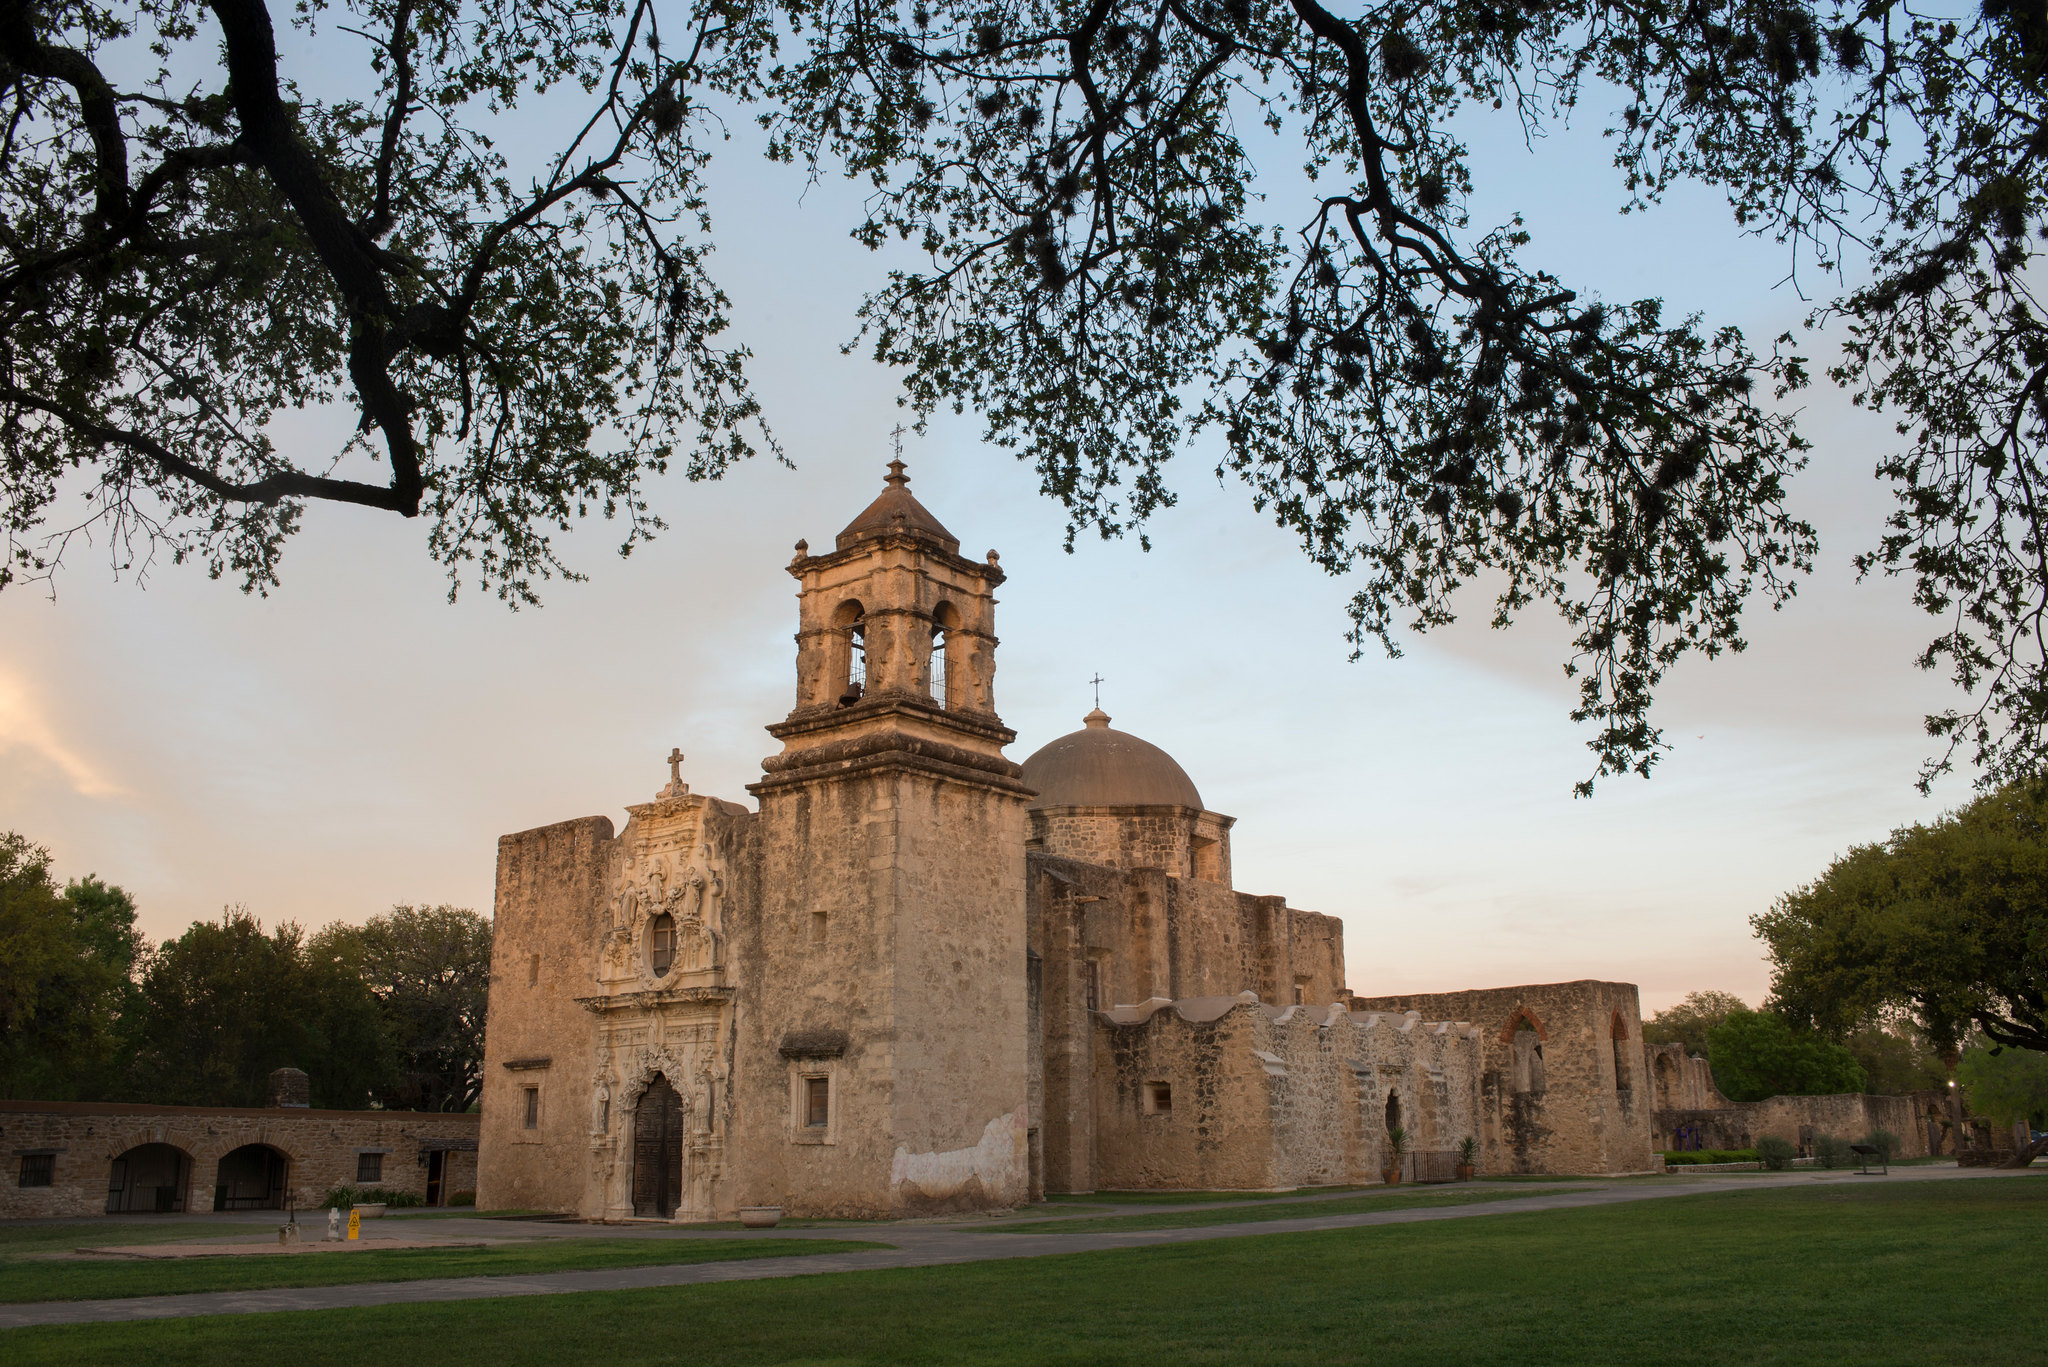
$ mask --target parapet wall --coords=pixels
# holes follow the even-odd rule
[[[1334,1004],[1274,1007],[1248,992],[1234,996],[1151,1001],[1098,1014],[1094,1039],[1095,1184],[1102,1189],[1274,1189],[1377,1181],[1388,1160],[1387,1127],[1397,1123],[1408,1132],[1410,1149],[1448,1151],[1477,1129],[1479,1044],[1476,1030],[1461,1022],[1425,1023],[1416,1014],[1356,1013]]]

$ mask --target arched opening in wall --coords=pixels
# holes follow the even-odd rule
[[[284,1153],[268,1145],[258,1143],[245,1145],[230,1151],[219,1160],[215,1181],[214,1211],[284,1209],[288,1189],[289,1159]]]
[[[648,932],[647,960],[651,971],[657,978],[666,976],[674,962],[676,936],[674,919],[669,913],[661,913],[650,920]]]
[[[957,676],[961,662],[953,659],[950,647],[953,635],[961,623],[960,615],[951,603],[941,603],[934,609],[930,659],[928,694],[935,703],[950,710],[960,706],[963,680]]]
[[[1513,1056],[1513,1092],[1517,1094],[1542,1095],[1546,1090],[1542,1041],[1536,1031],[1525,1027],[1515,1031],[1512,1042]]]
[[[1629,1032],[1621,1013],[1617,1010],[1612,1013],[1611,1024],[1611,1036],[1616,1092],[1621,1093],[1632,1091],[1632,1071],[1628,1065],[1628,1050]]]
[[[1402,1112],[1398,1094],[1390,1091],[1385,1104],[1385,1128],[1389,1134],[1402,1126]]]
[[[127,1150],[110,1162],[106,1213],[174,1213],[185,1211],[191,1171],[191,1157],[180,1148],[164,1143],[147,1143]]]
[[[849,600],[838,605],[833,618],[835,658],[833,668],[838,690],[836,701],[839,707],[850,706],[859,701],[865,690],[866,669],[865,648],[865,613],[863,605],[856,600]]]
[[[1676,1108],[1678,1104],[1675,1095],[1676,1069],[1670,1058],[1661,1052],[1656,1056],[1653,1066],[1654,1103],[1660,1109]]]
[[[657,1074],[637,1103],[634,1113],[633,1156],[633,1204],[636,1217],[671,1219],[680,1205],[683,1188],[683,1164],[684,1120],[681,1096],[664,1076]]]

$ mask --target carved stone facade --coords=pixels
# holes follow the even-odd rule
[[[1648,1108],[1577,1095],[1615,1053],[1605,1035],[1591,1053],[1557,1039],[1540,1057],[1490,1002],[1394,1007],[1350,998],[1340,921],[1231,887],[1231,818],[1210,810],[1171,756],[1092,715],[1019,766],[1003,754],[1015,737],[995,711],[994,591],[1005,579],[994,551],[978,562],[910,494],[898,462],[882,494],[819,556],[801,542],[788,570],[799,585],[795,707],[767,731],[783,745],[749,789],[759,809],[690,793],[673,752],[669,784],[618,831],[598,816],[501,838],[479,1180],[482,1205],[559,1209],[593,1218],[730,1219],[742,1206],[779,1205],[792,1215],[870,1217],[1003,1208],[1045,1192],[1112,1186],[1280,1186],[1365,1180],[1388,1165],[1394,1127],[1423,1155],[1447,1159],[1465,1136],[1483,1136],[1493,1166],[1550,1171],[1638,1171],[1650,1166]],[[1517,1087],[1535,1066],[1549,1088],[1541,1143],[1514,1139]],[[1634,1030],[1633,987],[1588,987]],[[1550,1022],[1554,989],[1506,989]]]

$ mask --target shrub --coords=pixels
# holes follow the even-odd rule
[[[1779,1136],[1767,1135],[1758,1140],[1755,1147],[1759,1158],[1767,1169],[1775,1171],[1784,1169],[1797,1152],[1797,1148],[1791,1141]]]
[[[382,1203],[395,1208],[424,1206],[424,1198],[415,1193],[378,1187],[360,1187],[350,1184],[342,1184],[328,1190],[319,1203],[322,1207],[345,1208],[357,1205]]]
[[[476,1193],[472,1191],[456,1191],[450,1195],[447,1204],[453,1206],[473,1207],[476,1203]]]
[[[1819,1167],[1831,1169],[1846,1165],[1851,1159],[1849,1141],[1832,1135],[1819,1135],[1813,1141],[1813,1154]]]
[[[1666,1151],[1663,1155],[1668,1167],[1737,1162],[1751,1162],[1758,1161],[1759,1154],[1753,1149],[1733,1150]]]
[[[1896,1156],[1902,1146],[1898,1135],[1888,1130],[1877,1129],[1864,1136],[1861,1142],[1878,1150],[1887,1164]]]

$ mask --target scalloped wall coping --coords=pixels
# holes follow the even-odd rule
[[[1140,1026],[1168,1007],[1188,1023],[1203,1024],[1214,1022],[1238,1007],[1253,1007],[1277,1024],[1290,1024],[1298,1015],[1324,1030],[1343,1021],[1369,1030],[1385,1025],[1405,1034],[1421,1025],[1426,1033],[1455,1038],[1477,1038],[1480,1031],[1464,1021],[1423,1022],[1420,1013],[1412,1010],[1401,1014],[1350,1011],[1341,1005],[1292,1005],[1282,1008],[1263,1002],[1255,992],[1247,991],[1231,996],[1210,996],[1176,999],[1153,997],[1136,1004],[1119,1004],[1101,1013],[1111,1025]]]

